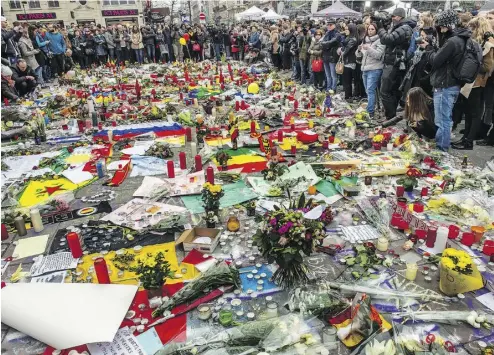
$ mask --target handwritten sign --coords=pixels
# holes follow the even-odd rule
[[[17,20],[25,21],[32,20],[39,20],[56,19],[56,14],[55,12],[51,12],[49,13],[35,13],[21,14],[16,14]]]
[[[113,16],[137,16],[138,14],[138,10],[136,9],[130,9],[128,10],[102,10],[102,16],[110,17]]]
[[[128,327],[119,329],[119,330],[116,334],[114,339],[112,343],[92,343],[87,345],[88,349],[92,355],[129,355],[133,354],[138,355],[146,355],[136,338],[133,336]]]
[[[428,226],[425,222],[414,215],[405,207],[398,205],[396,201],[392,199],[388,199],[388,200],[394,211],[394,213],[396,213],[402,216],[404,220],[408,222],[410,227],[411,228],[415,230],[428,230]]]

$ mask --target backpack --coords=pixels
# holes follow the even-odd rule
[[[480,71],[483,59],[483,54],[482,47],[478,43],[474,41],[470,38],[468,38],[465,43],[465,48],[464,53],[462,57],[456,67],[454,68],[453,73],[454,77],[459,81],[461,85],[473,83],[476,79],[477,76]]]

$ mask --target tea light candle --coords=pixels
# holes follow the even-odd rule
[[[273,318],[278,316],[278,304],[275,302],[270,302],[266,304],[267,309],[266,312],[266,316],[269,318]]]
[[[416,263],[407,263],[406,265],[407,269],[406,267],[405,277],[407,280],[414,281],[416,278],[418,268]]]
[[[212,312],[211,309],[212,308],[207,305],[201,305],[198,307],[198,311],[199,313],[198,318],[202,320],[208,320],[211,316]]]
[[[30,214],[32,225],[35,232],[41,232],[44,228],[39,210],[35,208],[33,209],[31,209]]]
[[[388,239],[384,237],[380,237],[378,240],[377,245],[377,250],[383,252],[387,251],[389,244],[389,243]]]

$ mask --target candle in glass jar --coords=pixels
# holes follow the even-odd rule
[[[266,306],[267,308],[266,313],[266,317],[269,318],[273,318],[278,316],[278,304],[275,302],[268,302]]]
[[[211,309],[212,308],[207,305],[200,305],[198,308],[199,313],[198,318],[202,320],[208,320],[211,316],[212,312]]]
[[[407,263],[406,266],[406,270],[405,277],[407,280],[414,281],[416,278],[418,267],[416,263]]]
[[[387,251],[389,244],[389,242],[387,238],[385,237],[380,237],[377,242],[377,250],[383,252]]]

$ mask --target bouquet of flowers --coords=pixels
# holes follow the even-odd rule
[[[276,209],[272,212],[268,212],[264,217],[260,228],[253,237],[254,241],[262,253],[267,259],[269,263],[276,262],[279,267],[273,275],[273,279],[277,284],[286,289],[291,287],[299,283],[304,283],[308,282],[307,267],[303,262],[302,253],[309,256],[318,242],[324,238],[324,224],[318,219],[305,219],[302,209],[306,207],[305,198],[300,198],[297,209]],[[306,205],[310,206],[310,202]]]
[[[181,304],[192,301],[205,294],[205,290],[213,290],[224,285],[233,285],[239,288],[241,284],[238,270],[224,262],[219,262],[219,263],[211,267],[197,278],[188,283],[158,308],[153,311],[153,317],[156,317],[166,311],[171,310],[175,307]]]
[[[217,152],[215,156],[216,161],[218,162],[221,167],[226,166],[231,157],[228,153],[228,152],[222,150],[218,152]]]
[[[147,150],[145,154],[147,156],[151,156],[163,159],[167,159],[173,156],[173,152],[171,150],[168,144],[166,144],[156,143]]]
[[[288,167],[277,162],[270,162],[267,164],[267,168],[262,171],[263,176],[265,180],[272,181],[274,181],[279,177],[285,173],[288,172]]]
[[[382,134],[376,134],[373,138],[373,142],[376,143],[382,143],[384,140],[384,135]]]
[[[320,284],[313,286],[305,286],[297,288],[290,293],[287,306],[291,312],[298,311],[303,315],[311,315],[327,317],[333,317],[349,307],[348,303],[342,300],[339,294],[324,284]]]
[[[224,196],[224,192],[221,185],[215,185],[208,182],[203,185],[202,196],[202,200],[206,211],[215,211],[219,209],[220,203],[220,199]]]
[[[440,290],[447,295],[451,296],[479,289],[483,287],[483,281],[482,276],[475,265],[472,261],[470,255],[464,251],[448,248],[443,252],[439,266],[440,266]]]

